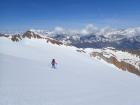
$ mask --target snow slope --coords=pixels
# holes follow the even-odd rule
[[[102,53],[104,57],[108,58],[113,57],[115,57],[119,62],[123,61],[134,66],[134,67],[140,71],[140,56],[138,56],[138,55],[123,51],[115,49],[116,48],[106,47],[108,48],[100,49],[94,49],[88,48],[84,50],[90,54],[94,52]],[[99,57],[99,59],[103,59],[101,58]]]
[[[139,92],[140,86],[140,79],[139,77],[129,73],[117,70],[114,68],[107,65],[98,61],[99,60],[92,59],[84,53],[80,53],[76,51],[76,48],[72,47],[60,46],[47,43],[43,40],[35,39],[25,39],[19,42],[13,42],[7,39],[2,37],[0,40],[0,105],[140,105],[140,96]],[[57,68],[55,70],[51,68],[50,62],[52,58],[56,59],[58,63]]]

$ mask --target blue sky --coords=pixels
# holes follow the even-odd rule
[[[31,28],[47,29],[51,29],[56,26],[60,26],[68,28],[80,28],[86,25],[87,24],[94,24],[99,27],[109,26],[118,28],[135,27],[140,26],[140,0],[0,0],[0,14],[1,12],[0,21],[0,31],[13,30],[25,30]]]

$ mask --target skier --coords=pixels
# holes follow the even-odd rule
[[[52,59],[51,65],[52,63],[52,68],[56,69],[54,68],[56,68],[56,64],[57,64],[55,60],[56,59]]]

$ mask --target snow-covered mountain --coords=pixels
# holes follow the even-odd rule
[[[90,55],[88,55],[88,49],[83,50],[78,48],[61,44],[59,45],[50,41],[46,42],[52,38],[50,38],[38,35],[29,31],[22,36],[15,36],[13,40],[10,40],[14,37],[8,36],[4,36],[0,37],[0,98],[0,105],[88,105],[94,105],[92,104],[101,105],[140,105],[139,99],[140,99],[139,92],[140,82],[139,84],[140,79],[139,77],[130,73],[119,70],[113,66],[111,66],[101,61],[95,59],[91,59]],[[50,63],[53,57],[58,62],[57,69],[52,69]],[[109,50],[109,52],[114,54],[115,50],[113,53]],[[14,39],[19,38],[18,41]],[[108,51],[108,50],[106,49],[102,51]],[[92,51],[97,51],[96,49]],[[116,56],[118,57],[118,52]]]
[[[29,31],[42,36],[47,36],[60,41],[66,44],[72,45],[81,48],[100,48],[113,47],[118,49],[124,49],[139,50],[140,48],[140,27],[133,28],[119,29],[114,29],[109,27],[101,28],[100,29],[92,25],[89,25],[84,28],[85,29],[77,30],[67,30],[60,27],[56,27],[55,29],[51,31],[45,30],[37,30],[33,29],[29,30]],[[8,34],[2,33],[4,34],[0,34],[0,36],[3,35],[10,35]],[[23,33],[19,33],[18,35],[22,35],[25,33],[21,32]],[[17,32],[14,34],[17,35]]]
[[[114,48],[106,48],[102,49],[86,49],[83,51],[87,51],[91,56],[92,57],[97,58],[97,59],[106,61],[106,62],[114,65],[120,69],[126,71],[128,71],[135,74],[140,76],[140,53],[139,51],[135,51],[134,53],[134,51],[122,50],[118,50]]]
[[[26,38],[30,39],[34,38],[37,39],[42,39],[46,41],[47,42],[51,42],[51,43],[60,45],[63,44],[63,43],[57,40],[51,38],[44,35],[41,35],[36,33],[32,31],[28,31],[22,34],[10,35],[0,34],[0,37],[5,37],[13,41],[14,42],[18,42]]]
[[[91,47],[90,53],[86,50],[90,48],[83,49],[82,50],[77,48],[77,51],[83,52],[86,53],[86,52],[93,57],[98,58],[100,58],[109,63],[110,63],[123,70],[126,70],[132,73],[136,74],[140,76],[140,53],[139,49],[137,50],[128,50],[124,49],[122,50],[113,48],[105,47],[107,48],[96,49],[92,49]],[[56,36],[51,37],[51,38],[45,35],[41,35],[43,34],[39,33],[43,31],[40,31],[31,30],[26,32],[23,34],[19,35],[6,35],[2,34],[1,37],[1,38],[5,38],[9,39],[14,42],[22,42],[22,40],[29,39],[44,40],[47,42],[45,43],[50,43],[58,45],[72,45],[67,43],[69,41],[66,39],[71,39],[72,42],[73,40],[73,45],[75,40],[85,40],[83,39],[78,39],[78,37],[76,36],[71,36],[63,37],[63,40],[65,37],[65,41],[61,40],[62,36],[63,35],[57,35],[57,39]],[[89,36],[82,36],[85,37],[90,37],[85,39],[91,39],[91,37]],[[89,41],[90,46],[92,46],[92,42],[90,43]],[[93,39],[94,39],[94,37],[97,41],[95,34]],[[97,39],[100,40],[100,39],[101,38]],[[109,57],[106,56],[108,55]],[[123,57],[125,58],[120,58]],[[82,43],[84,43],[83,41]],[[88,40],[87,41],[88,43]]]
[[[68,30],[60,29],[54,30],[50,32],[47,30],[48,31],[38,30],[30,30],[33,31],[35,33],[43,35],[48,35],[46,36],[51,37],[55,39],[63,42],[67,44],[75,46],[81,48],[98,48],[113,47],[121,49],[128,49],[135,50],[140,49],[140,27],[124,29],[114,29],[107,27],[102,29],[98,29],[94,28],[91,24],[91,26],[85,27],[87,28],[79,31]]]

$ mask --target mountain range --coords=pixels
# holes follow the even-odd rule
[[[117,49],[135,50],[140,50],[140,27],[124,29],[114,29],[107,27],[102,29],[98,29],[95,27],[91,25],[90,25],[85,28],[86,29],[80,30],[66,30],[62,28],[57,27],[56,29],[52,31],[44,30],[38,30],[32,29],[26,32],[24,32],[17,34],[10,34],[10,35],[19,36],[27,34],[30,32],[32,32],[39,35],[44,36],[46,36],[55,39],[64,43],[68,45],[77,46],[75,47],[82,48],[100,48],[113,47]],[[1,33],[0,35],[7,35],[9,34],[3,34]]]
[[[128,71],[135,74],[140,76],[140,39],[139,41],[140,35],[132,35],[131,37],[126,35],[116,35],[112,34],[108,35],[108,37],[104,35],[80,35],[76,34],[72,35],[68,35],[63,33],[59,34],[54,32],[45,31],[33,30],[29,30],[24,33],[20,34],[12,35],[4,34],[0,34],[1,39],[2,37],[7,38],[14,42],[19,42],[25,39],[31,39],[44,40],[47,42],[45,43],[50,43],[58,45],[72,46],[76,47],[78,52],[83,53],[87,53],[92,57],[101,60],[101,59],[110,64],[112,64],[118,68],[125,71]]]

